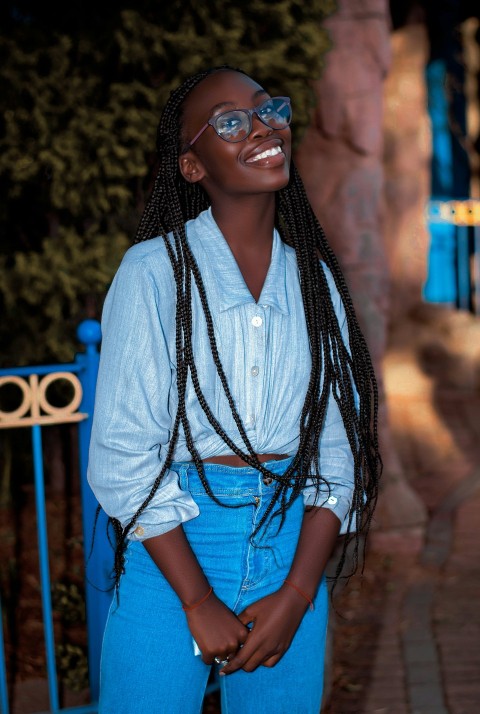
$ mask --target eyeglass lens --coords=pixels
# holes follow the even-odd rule
[[[257,107],[249,111],[239,109],[225,112],[215,118],[212,124],[215,130],[220,137],[230,142],[238,142],[243,140],[250,134],[252,127],[252,114],[255,113],[263,123],[273,129],[279,130],[286,128],[290,124],[291,118],[291,109],[289,99],[282,97],[276,97],[267,100]]]

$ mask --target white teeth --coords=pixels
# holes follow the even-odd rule
[[[247,162],[253,162],[276,155],[282,151],[280,146],[277,146],[270,149],[268,149],[261,153],[256,155],[253,157],[248,159]]]

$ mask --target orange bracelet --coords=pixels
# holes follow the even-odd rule
[[[204,596],[199,600],[195,603],[191,605],[186,605],[182,604],[182,609],[185,611],[189,611],[193,610],[205,602],[213,592],[213,587],[210,587],[210,588],[206,595]]]
[[[284,582],[291,587],[296,590],[299,594],[303,596],[305,600],[309,603],[310,610],[314,611],[314,604],[312,600],[306,593],[293,583],[285,578]]]

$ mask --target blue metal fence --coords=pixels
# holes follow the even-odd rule
[[[448,15],[450,23],[433,38],[432,53],[426,68],[426,82],[432,141],[431,170],[431,199],[427,208],[427,218],[430,235],[427,278],[423,290],[423,296],[427,301],[465,310],[480,314],[480,201],[470,198],[470,186],[471,172],[467,149],[468,145],[466,125],[465,70],[462,60],[461,34],[459,28],[461,17],[453,2],[450,14],[440,13],[436,19],[441,23]]]
[[[428,274],[424,289],[424,296],[427,301],[470,311],[480,315],[480,200],[469,199],[467,200],[433,200],[429,202],[427,219],[431,237],[428,265]]]
[[[92,536],[97,503],[86,479],[87,463],[99,356],[98,347],[101,337],[100,324],[92,319],[80,324],[77,333],[79,340],[85,347],[85,352],[77,355],[73,363],[67,364],[0,370],[0,388],[8,384],[15,384],[22,392],[22,403],[13,411],[0,413],[0,428],[31,427],[41,591],[50,713],[75,712],[79,714],[92,714],[97,711],[101,641],[111,596],[108,590],[111,584],[112,551],[107,539],[105,528],[97,527],[94,550],[89,554],[89,546]],[[42,447],[42,425],[78,422],[78,428],[84,550],[88,563],[85,587],[88,646],[89,677],[91,704],[73,708],[61,708],[59,701],[52,609]],[[48,387],[57,380],[69,381],[74,396],[68,405],[60,408],[49,403],[47,393]],[[8,714],[9,710],[3,629],[0,621],[0,705],[2,714]]]
[[[91,431],[99,356],[98,349],[101,338],[100,324],[92,319],[82,322],[77,331],[78,340],[85,346],[85,352],[77,354],[73,363],[47,366],[13,368],[0,370],[0,389],[6,384],[14,384],[22,391],[23,401],[15,411],[0,412],[0,428],[31,427],[34,471],[35,503],[36,508],[41,592],[49,699],[49,714],[96,714],[98,706],[100,659],[102,638],[111,597],[112,550],[106,534],[106,516],[102,511],[95,530],[94,549],[90,552],[98,504],[87,482],[88,449]],[[85,587],[90,695],[91,703],[85,706],[60,708],[52,609],[42,444],[42,425],[78,422],[80,480],[81,484],[82,516],[86,570]],[[9,714],[9,699],[3,630],[3,610],[0,619],[0,714]],[[72,385],[74,396],[68,405],[58,408],[48,402],[47,389],[55,380],[66,380]],[[206,693],[218,690],[218,673],[214,667]]]

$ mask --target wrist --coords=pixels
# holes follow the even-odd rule
[[[210,586],[207,592],[203,596],[192,602],[192,601],[182,602],[182,608],[185,612],[189,612],[196,609],[201,606],[209,599],[213,592],[213,588],[214,587]]]
[[[286,586],[290,592],[297,594],[298,598],[303,599],[305,605],[308,605],[309,609],[313,611],[314,607],[313,597],[305,590],[297,585],[291,580],[287,578],[284,581],[284,587]]]

